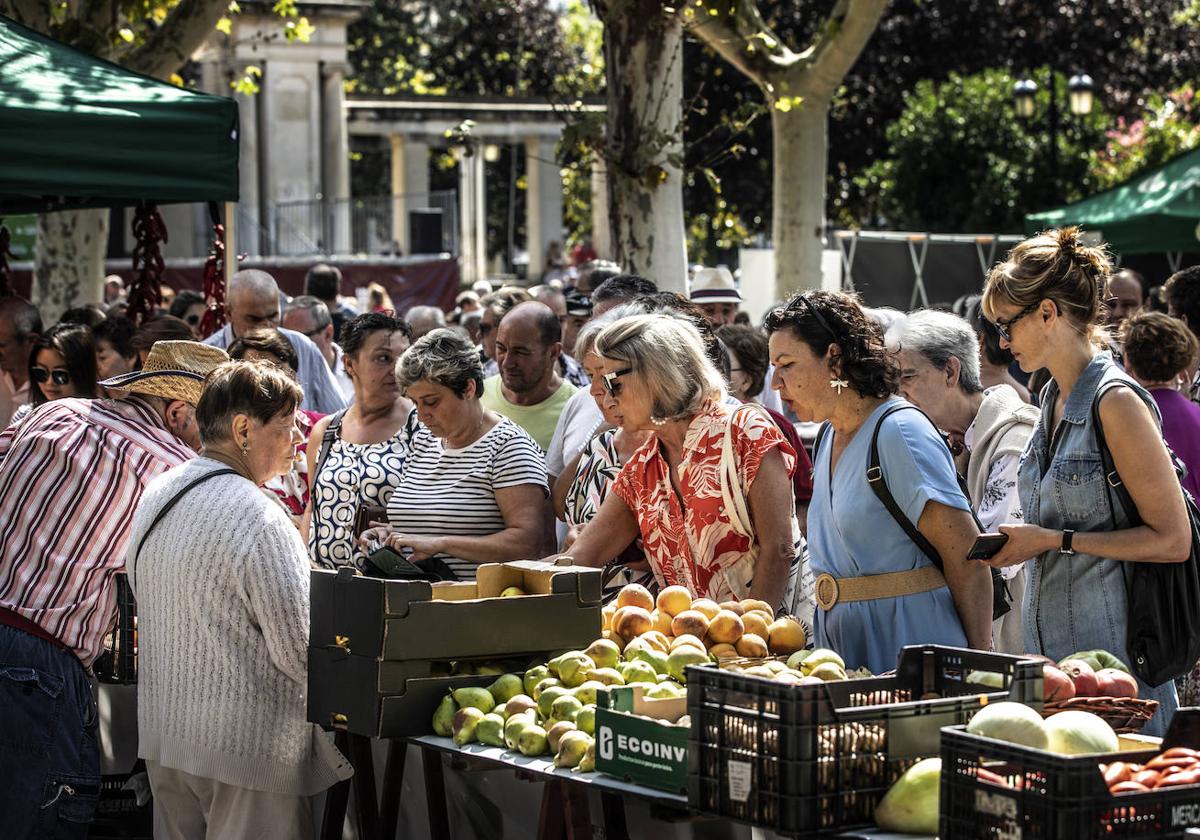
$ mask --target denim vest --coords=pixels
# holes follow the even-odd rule
[[[1078,532],[1120,530],[1130,526],[1128,518],[1108,492],[1092,417],[1092,405],[1099,388],[1109,381],[1122,381],[1138,394],[1159,420],[1158,408],[1150,395],[1115,364],[1110,353],[1096,355],[1083,371],[1068,396],[1059,423],[1057,444],[1051,454],[1050,416],[1060,391],[1052,379],[1043,393],[1041,416],[1019,466],[1019,494],[1026,522],[1054,530],[1072,529]],[[1067,556],[1054,549],[1026,563],[1028,575],[1024,606],[1026,650],[1059,660],[1077,652],[1104,648],[1126,661],[1127,610],[1126,583],[1131,564],[1080,552]],[[1140,697],[1160,700],[1160,711],[1145,733],[1162,726],[1176,707],[1174,685],[1170,682],[1155,690],[1142,683]],[[1115,430],[1108,430],[1108,438],[1116,437]]]

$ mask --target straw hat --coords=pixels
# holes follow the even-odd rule
[[[205,379],[212,370],[230,359],[223,349],[191,341],[157,341],[151,348],[142,369],[105,380],[97,384],[122,395],[132,393],[159,397],[169,400],[182,400],[194,406],[198,404]]]
[[[740,303],[742,299],[736,287],[733,276],[727,268],[720,266],[715,268],[703,268],[697,271],[691,284],[690,297],[691,301],[698,304],[711,303]]]

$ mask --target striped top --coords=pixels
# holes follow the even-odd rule
[[[24,423],[0,433],[0,579],[0,605],[29,618],[74,651],[83,664],[89,668],[102,651],[103,635],[111,628],[116,614],[114,574],[123,569],[133,514],[145,486],[160,474],[194,457],[195,453],[167,429],[156,411],[144,401],[132,395],[122,400],[61,399],[40,406]]]
[[[527,484],[537,485],[548,495],[547,473],[540,448],[526,432],[506,417],[471,445],[460,449],[449,449],[423,425],[419,425],[413,437],[403,477],[391,496],[388,506],[388,522],[397,530],[423,536],[487,536],[505,530],[505,521],[495,497],[495,490]],[[475,580],[476,563],[444,555],[438,555],[462,581]]]

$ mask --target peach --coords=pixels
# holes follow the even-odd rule
[[[670,643],[671,649],[685,644],[702,649],[706,647],[698,636],[690,634],[683,634],[673,638]]]
[[[788,655],[803,648],[806,642],[806,635],[803,627],[796,619],[790,616],[784,616],[773,622],[769,627],[768,640],[770,651],[775,654]]]
[[[745,633],[751,633],[763,638],[767,638],[769,634],[769,626],[771,622],[763,618],[763,614],[757,611],[750,611],[741,616]]]
[[[665,634],[656,630],[649,630],[639,635],[639,638],[646,640],[651,646],[651,647],[664,653],[669,653],[672,647]]]
[[[715,601],[705,598],[701,598],[693,601],[691,605],[691,610],[701,612],[711,621],[721,609]]]
[[[607,630],[611,630],[612,626],[612,618],[617,609],[615,602],[611,602],[602,607],[602,629]]]
[[[770,621],[774,619],[774,610],[770,605],[763,601],[756,599],[744,599],[740,602],[746,613],[753,610],[758,610],[768,615]]]
[[[709,653],[719,659],[730,658],[736,658],[740,656],[735,647],[731,644],[718,644],[708,649]]]
[[[722,610],[728,610],[740,616],[746,611],[738,601],[726,601],[720,603],[719,606]]]
[[[708,641],[717,644],[731,644],[736,642],[743,634],[745,630],[741,616],[729,610],[720,610],[710,623],[708,630]]]
[[[693,610],[685,610],[674,617],[672,621],[672,632],[673,636],[692,635],[702,640],[707,633],[710,621],[704,613]]]
[[[689,591],[683,586],[674,585],[666,587],[659,592],[656,603],[658,610],[673,617],[686,610],[690,609],[692,601]]]
[[[628,584],[619,591],[616,601],[618,608],[625,607],[640,607],[648,612],[655,608],[655,602],[649,591],[643,586],[639,584]]]
[[[612,621],[612,630],[619,635],[626,639],[632,639],[652,629],[652,620],[649,611],[639,606],[625,606],[619,608],[613,616]]]
[[[655,609],[650,612],[653,629],[658,631],[667,636],[672,635],[671,624],[672,626],[672,616],[661,609]]]
[[[742,656],[749,658],[760,658],[765,657],[770,653],[767,644],[762,638],[755,634],[745,633],[734,645],[736,652]]]

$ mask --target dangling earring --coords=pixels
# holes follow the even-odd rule
[[[651,416],[650,421],[651,419],[652,424],[658,427],[664,426],[667,422],[666,418],[662,418],[655,416]]]
[[[844,388],[851,386],[849,382],[843,379],[834,377],[829,380],[830,387],[836,390],[839,396]]]
[[[249,447],[247,442],[244,440],[241,444],[241,452],[244,457],[248,452]]]

